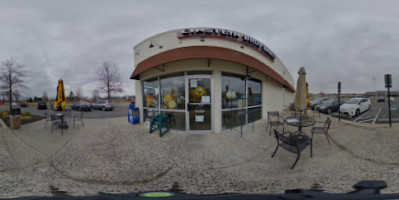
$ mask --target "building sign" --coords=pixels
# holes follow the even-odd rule
[[[215,38],[219,38],[239,41],[240,42],[251,46],[257,50],[265,54],[271,58],[273,60],[274,60],[276,56],[275,55],[269,48],[262,43],[255,39],[247,35],[241,34],[241,33],[229,30],[213,28],[191,28],[189,29],[182,29],[177,33],[177,37],[180,39],[193,37],[197,37],[208,38],[206,37]]]

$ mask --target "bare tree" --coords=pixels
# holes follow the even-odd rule
[[[44,101],[48,101],[48,96],[46,91],[45,91],[42,96],[42,100]]]
[[[121,75],[116,64],[112,62],[103,62],[101,67],[99,67],[96,71],[97,79],[100,83],[99,87],[99,91],[104,91],[107,95],[108,100],[110,100],[112,94],[116,94],[122,92],[123,92]]]
[[[70,91],[68,98],[69,98],[69,101],[73,101],[74,99],[74,95],[73,91]]]
[[[18,90],[14,90],[13,92],[13,96],[14,96],[16,102],[18,102],[20,97],[21,96],[19,91]]]
[[[26,88],[24,84],[24,77],[26,76],[26,72],[23,69],[24,65],[18,62],[13,58],[11,56],[11,58],[1,62],[0,75],[0,90],[7,93],[9,97],[10,109],[11,112],[12,108],[12,102],[13,90],[16,91]]]
[[[95,100],[99,99],[100,95],[99,94],[99,90],[95,89],[93,89],[92,92],[92,99]]]
[[[78,86],[76,90],[76,94],[75,97],[76,101],[80,101],[81,97],[82,99],[82,94],[83,92],[81,88],[81,86]]]

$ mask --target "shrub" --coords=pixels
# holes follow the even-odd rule
[[[30,112],[27,112],[23,113],[23,116],[31,116],[31,113]]]
[[[21,117],[21,120],[28,119],[32,118],[30,117],[32,116],[25,116],[25,115]]]
[[[2,118],[5,118],[9,116],[9,111],[2,111],[0,114]]]

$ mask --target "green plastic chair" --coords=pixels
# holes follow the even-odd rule
[[[164,114],[159,114],[157,115],[151,119],[150,128],[150,133],[151,133],[156,130],[160,131],[159,132],[159,136],[161,137],[169,131],[169,124],[167,122],[166,115]],[[163,132],[163,128],[166,128],[165,132],[164,130]]]

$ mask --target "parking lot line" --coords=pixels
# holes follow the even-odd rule
[[[373,125],[375,123],[382,109],[381,107],[377,114],[372,123]]]

